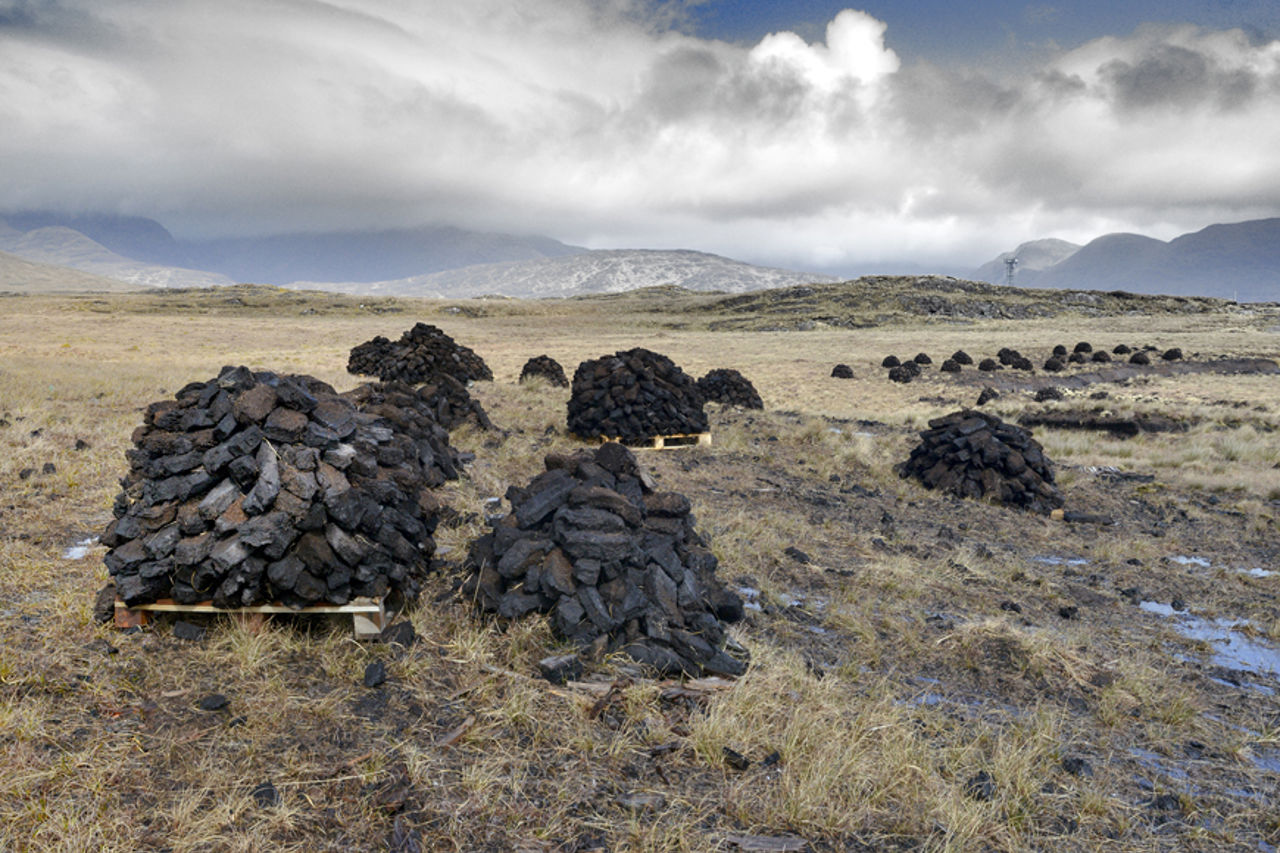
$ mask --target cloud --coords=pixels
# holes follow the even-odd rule
[[[693,37],[679,29],[688,4],[616,0],[489,0],[424,4],[409,0],[137,1],[0,2],[0,208],[59,207],[152,215],[192,234],[447,223],[546,234],[595,245],[686,246],[776,263],[836,266],[909,257],[925,262],[980,261],[1022,240],[1052,234],[1080,240],[1114,228],[1173,233],[1217,220],[1276,214],[1280,202],[1280,42],[1189,27],[1149,27],[1053,53],[1039,66],[1016,76],[903,61],[885,44],[885,23],[848,9],[829,22],[822,42],[780,31],[746,46]]]

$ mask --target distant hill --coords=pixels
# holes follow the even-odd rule
[[[66,267],[34,262],[0,250],[0,291],[30,294],[74,292],[123,292],[149,289],[143,285],[132,284]]]
[[[22,233],[12,230],[0,234],[0,250],[34,262],[62,266],[140,286],[164,288],[221,286],[235,283],[224,276],[198,270],[144,263],[115,253],[79,232],[63,226],[50,226]]]
[[[1160,295],[1136,295],[1132,293],[1011,287],[944,276],[876,276],[830,284],[816,284],[691,300],[685,311],[721,315],[707,324],[711,330],[805,330],[818,324],[849,328],[875,327],[897,322],[918,323],[923,317],[945,322],[998,319],[1017,320],[1075,315],[1091,317],[1123,316],[1137,312],[1145,315],[1235,312],[1245,310],[1231,301],[1213,298]]]
[[[182,244],[187,256],[200,268],[215,270],[238,281],[284,285],[301,280],[325,282],[373,282],[418,276],[475,264],[518,261],[571,255],[585,250],[545,237],[485,233],[444,226],[377,231],[350,231],[312,234],[292,234]]]
[[[1004,283],[1006,276],[1006,260],[1012,257],[1018,261],[1015,273],[1015,283],[1025,287],[1034,281],[1040,272],[1061,262],[1081,248],[1080,245],[1059,239],[1047,238],[1022,243],[1012,252],[1005,252],[980,267],[972,277],[976,280],[999,284]]]
[[[839,281],[831,276],[756,266],[711,254],[685,250],[593,250],[568,256],[509,263],[475,265],[436,273],[368,284],[296,282],[290,286],[384,295],[454,297],[496,295],[527,298],[562,297],[621,292],[656,286],[676,286],[692,291],[716,291],[736,293],[808,283]]]
[[[146,218],[89,214],[69,216],[45,212],[25,212],[0,216],[0,250],[39,263],[69,267],[131,284],[152,287],[202,287],[243,282],[317,288],[342,292],[456,297],[496,294],[520,297],[571,296],[674,284],[695,291],[742,292],[837,280],[834,276],[757,266],[692,250],[588,250],[541,236],[485,233],[444,226],[383,230],[296,234],[200,241],[176,240],[161,224]],[[1107,234],[1081,247],[1059,239],[1029,241],[962,276],[995,283],[1005,281],[1004,258],[1018,257],[1015,285],[1070,290],[1122,290],[1137,293],[1210,296],[1243,301],[1280,301],[1280,218],[1210,226],[1167,242],[1136,234]]]
[[[1229,224],[1213,225],[1166,242],[1136,234],[1109,234],[1098,238],[1031,277],[1017,274],[1014,282],[1024,286],[1065,289],[1121,290],[1138,293],[1207,296],[1244,301],[1280,301],[1280,217]]]
[[[191,266],[178,243],[164,226],[152,219],[108,214],[62,214],[45,211],[25,211],[3,217],[0,222],[20,232],[27,232],[50,227],[63,227],[76,231],[113,252],[141,262],[166,266]]]
[[[200,241],[175,239],[160,223],[145,218],[98,214],[67,215],[40,211],[28,211],[0,217],[0,240],[4,239],[3,224],[23,233],[57,226],[77,231],[112,252],[143,263],[211,271],[234,281],[282,285],[299,280],[320,281],[373,282],[427,274],[468,265],[558,257],[585,251],[544,236],[487,233],[446,226],[380,230],[359,230],[316,233],[297,233]]]

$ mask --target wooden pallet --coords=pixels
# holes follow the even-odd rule
[[[234,616],[253,629],[260,628],[267,616],[274,614],[314,615],[335,614],[347,614],[351,616],[355,637],[364,639],[379,636],[390,620],[385,609],[385,599],[360,597],[344,605],[318,605],[297,609],[279,603],[237,608],[217,608],[209,601],[193,604],[180,604],[170,599],[162,599],[153,603],[130,606],[120,599],[116,598],[114,624],[119,628],[139,627],[148,623],[151,613],[161,612],[170,613],[222,614]]]
[[[627,439],[603,436],[591,438],[587,440],[602,443],[613,441],[623,444],[632,449],[652,449],[656,450],[675,449],[698,446],[711,446],[712,440],[710,431],[701,433],[665,435],[639,439]]]

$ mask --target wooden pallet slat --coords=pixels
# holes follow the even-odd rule
[[[666,436],[657,436],[652,439],[653,443],[652,449],[671,449],[679,447],[696,446],[711,446],[711,432]]]
[[[358,639],[379,636],[389,621],[385,607],[385,599],[361,597],[343,605],[316,605],[300,609],[277,603],[235,608],[221,608],[213,606],[209,601],[192,604],[181,604],[167,598],[151,603],[130,606],[118,597],[115,603],[115,625],[119,628],[139,627],[148,623],[150,613],[184,613],[225,614],[249,620],[250,624],[260,624],[266,614],[316,615],[331,614],[346,614],[352,617],[353,630]]]
[[[586,438],[585,440],[597,443],[616,442],[624,445],[633,450],[668,450],[699,446],[711,446],[712,440],[710,431],[701,433],[677,434],[655,436],[639,439],[628,439],[620,437],[602,436]]]

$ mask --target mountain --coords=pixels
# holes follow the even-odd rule
[[[242,282],[284,285],[299,280],[330,282],[374,282],[416,276],[475,264],[516,261],[565,256],[586,250],[545,237],[484,233],[443,226],[407,229],[278,235],[258,238],[240,238],[182,244],[187,257],[199,268],[214,270]]]
[[[837,281],[837,277],[756,266],[705,253],[679,250],[586,250],[545,237],[484,233],[442,226],[390,230],[292,234],[198,242],[176,240],[161,224],[142,218],[99,215],[64,216],[30,211],[0,218],[0,249],[35,262],[65,266],[135,284],[160,287],[200,287],[245,282],[323,289],[337,292],[459,297],[489,294],[536,297],[615,292],[670,283],[693,290],[738,292],[803,283]]]
[[[1129,233],[1112,233],[1094,239],[1060,263],[1041,271],[1030,286],[1065,289],[1085,287],[1099,290],[1122,289],[1138,292],[1148,292],[1134,286],[1135,271],[1140,271],[1143,278],[1160,264],[1161,257],[1168,244],[1162,241],[1142,235]],[[1127,270],[1112,284],[1108,284],[1122,266]]]
[[[50,227],[62,227],[74,230],[113,252],[143,262],[168,266],[191,266],[183,256],[183,249],[164,226],[152,219],[111,214],[62,214],[46,211],[25,211],[5,216],[0,222],[20,232],[27,232]]]
[[[232,280],[220,275],[197,270],[143,263],[115,253],[76,230],[62,226],[49,226],[22,233],[12,229],[0,234],[0,250],[34,262],[62,266],[140,286],[161,288],[200,287],[235,284]]]
[[[1243,301],[1280,301],[1280,217],[1227,224],[1216,224],[1167,242],[1136,234],[1117,233],[1100,236],[1029,279],[1019,274],[1014,278],[1017,284],[1039,288],[1118,290],[1142,293],[1209,296]]]
[[[972,276],[975,280],[999,284],[1004,283],[1006,278],[1006,259],[1016,258],[1018,262],[1014,281],[1021,286],[1028,286],[1033,282],[1040,272],[1064,260],[1079,249],[1081,245],[1058,239],[1048,238],[1021,243],[1013,252],[1005,252],[980,267]]]
[[[30,294],[42,293],[91,292],[119,292],[146,289],[143,285],[132,284],[66,267],[35,262],[0,250],[0,291]],[[0,230],[0,239],[4,236]]]
[[[445,226],[379,230],[302,233],[210,240],[177,240],[159,223],[150,219],[103,214],[61,214],[43,211],[27,211],[5,215],[0,222],[22,233],[57,226],[75,230],[114,253],[149,264],[207,270],[236,281],[280,285],[299,280],[369,282],[416,276],[474,264],[516,261],[569,255],[586,250],[542,236],[477,232]]]
[[[526,298],[563,297],[598,293],[612,293],[662,285],[673,285],[696,291],[720,291],[734,293],[808,283],[839,281],[837,277],[756,266],[711,254],[687,250],[593,250],[562,257],[516,262],[474,265],[435,273],[367,284],[358,282],[338,283],[296,282],[289,286],[385,295],[452,297],[495,295]]]

